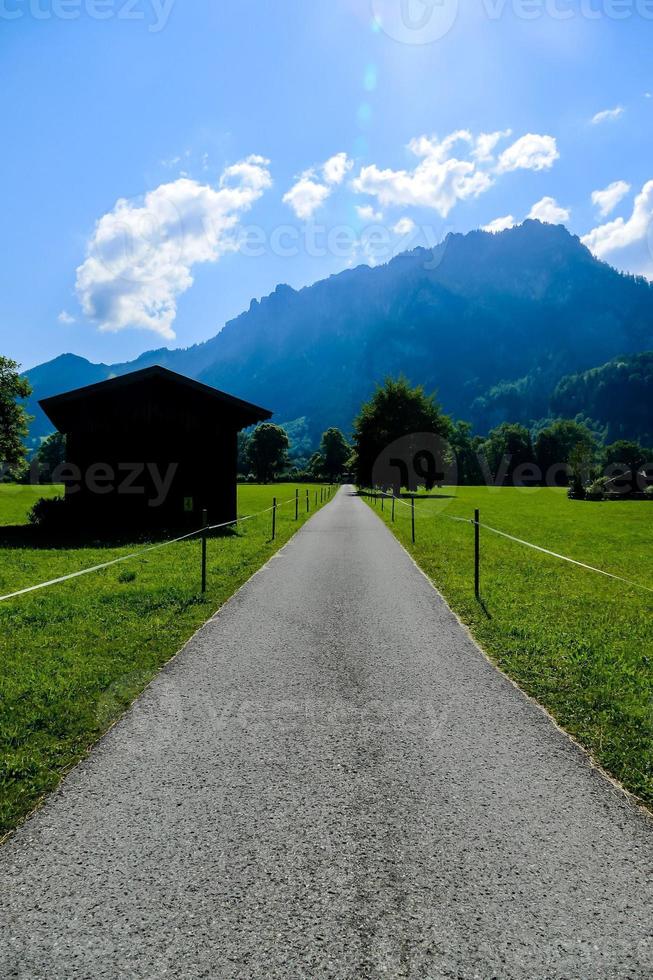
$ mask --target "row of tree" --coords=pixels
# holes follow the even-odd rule
[[[323,433],[318,451],[313,454],[304,469],[299,470],[290,458],[290,439],[287,429],[267,422],[250,433],[241,433],[239,437],[239,472],[258,482],[267,482],[285,475],[314,480],[328,479],[334,483],[343,473],[351,454],[351,447],[340,429],[332,428]],[[27,456],[26,441],[30,419],[25,410],[23,403],[31,393],[30,383],[20,374],[19,365],[11,359],[0,356],[0,479],[20,480],[27,476]],[[55,432],[43,440],[32,461],[41,482],[46,483],[51,481],[57,469],[65,460],[65,435]],[[300,432],[297,437],[306,444],[306,435]],[[302,443],[300,452],[306,448]]]
[[[293,463],[288,429],[269,422],[239,436],[238,459],[240,478],[266,483],[279,478],[336,481],[349,472],[359,485],[370,486],[374,481],[374,466],[387,448],[398,440],[420,433],[438,437],[455,465],[457,482],[469,485],[492,483],[545,483],[561,485],[571,483],[578,491],[612,467],[620,467],[634,474],[653,461],[653,450],[623,439],[606,446],[586,424],[577,420],[557,419],[540,426],[535,433],[520,424],[504,422],[484,437],[473,435],[470,423],[453,420],[443,412],[435,397],[401,379],[387,379],[362,406],[354,422],[352,444],[338,428],[330,428],[322,434],[318,450],[300,467]],[[21,402],[30,395],[30,384],[20,375],[17,363],[0,355],[0,460],[4,478],[19,478],[26,465],[25,442],[29,420]],[[48,481],[65,456],[65,437],[55,432],[43,442],[35,457],[43,483]],[[305,433],[298,436],[306,443]]]
[[[576,420],[560,419],[550,420],[533,432],[523,425],[505,422],[490,431],[487,436],[473,436],[470,423],[453,420],[442,411],[434,396],[427,395],[421,387],[411,387],[405,379],[394,380],[388,379],[362,408],[354,424],[353,453],[349,463],[360,486],[373,485],[375,463],[387,447],[411,434],[430,433],[438,437],[455,466],[457,482],[464,485],[501,484],[525,484],[572,485],[578,493],[588,484],[615,470],[636,475],[644,466],[653,465],[653,450],[631,441],[619,440],[605,446],[588,425]]]
[[[241,476],[257,482],[269,482],[274,479],[309,480],[327,480],[335,483],[345,471],[351,455],[351,447],[342,432],[336,428],[330,428],[322,434],[318,451],[312,455],[305,468],[293,467],[290,455],[290,438],[286,429],[272,423],[260,424],[252,433],[240,433],[238,447],[238,469]]]

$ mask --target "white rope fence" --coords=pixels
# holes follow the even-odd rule
[[[220,524],[203,527],[173,539],[144,547],[127,555],[121,556],[112,560],[83,569],[0,596],[0,602],[4,602],[17,597],[40,590],[126,562],[171,545],[193,538],[211,531],[219,530],[252,520],[296,501],[294,497],[256,513],[239,518]]]
[[[479,523],[479,527],[512,541],[542,553],[604,576],[640,589],[653,593],[653,588],[646,586],[641,583],[637,582],[585,563],[542,547],[514,536],[483,523]],[[472,520],[472,524],[476,523]]]
[[[542,547],[481,522],[477,523],[475,519],[463,518],[438,512],[433,512],[429,514],[415,514],[416,518],[427,520],[433,517],[438,517],[478,527],[504,538],[541,553],[603,576],[653,594],[653,588],[636,581],[627,578]],[[398,497],[383,491],[379,491],[371,495],[394,500],[414,512],[413,505]]]

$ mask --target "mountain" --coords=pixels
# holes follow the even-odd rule
[[[450,234],[435,250],[419,248],[378,267],[359,266],[297,291],[284,284],[229,323],[214,339],[187,349],[150,351],[130,364],[95,365],[69,354],[27,372],[35,391],[29,409],[39,397],[156,362],[272,409],[280,422],[306,417],[313,439],[330,424],[348,429],[361,403],[384,376],[402,374],[436,392],[447,412],[471,420],[481,433],[506,418],[530,420],[547,413],[552,390],[563,376],[584,371],[617,356],[653,347],[653,287],[646,280],[622,274],[598,260],[563,227],[530,221],[501,233]],[[33,438],[47,431],[40,416],[33,425]]]
[[[608,444],[621,439],[634,440],[647,447],[653,447],[653,351],[635,355],[618,357],[599,367],[563,378],[555,388],[551,401],[552,414],[572,418],[580,414],[588,417],[606,430],[605,440]]]

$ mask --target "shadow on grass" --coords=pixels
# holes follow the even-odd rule
[[[487,618],[487,619],[492,620],[492,616],[490,612],[484,599],[481,597],[476,600],[479,606]]]
[[[407,492],[400,495],[394,499],[401,500],[409,500],[414,499],[417,501],[425,500],[450,499],[454,499],[455,495],[442,493],[437,494],[407,493]],[[348,491],[348,496],[366,497],[372,499],[379,499],[383,498],[390,502],[392,499],[392,494],[381,494],[368,491],[358,490]]]
[[[110,550],[123,547],[144,546],[166,542],[189,533],[189,528],[183,527],[145,530],[133,528],[126,528],[122,531],[106,528],[45,528],[29,525],[8,525],[0,527],[0,548],[8,549],[53,550]],[[209,532],[208,537],[212,539],[226,538],[239,536],[236,528],[223,528]],[[201,532],[197,531],[196,536],[199,541]]]

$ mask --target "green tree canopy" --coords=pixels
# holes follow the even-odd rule
[[[53,482],[53,476],[55,469],[65,462],[66,450],[66,440],[65,435],[55,432],[43,440],[40,447],[35,455],[35,458],[39,466],[39,475],[41,482],[46,483]]]
[[[596,450],[595,442],[592,434],[586,426],[575,421],[559,419],[553,422],[538,433],[534,445],[535,458],[544,479],[549,472],[553,477],[553,470],[557,467],[567,467],[572,461],[577,459],[579,448],[584,457],[593,456]]]
[[[319,451],[323,461],[323,471],[331,481],[335,481],[343,472],[351,454],[351,448],[344,435],[340,429],[332,427],[325,431],[322,436]]]
[[[483,475],[478,454],[478,447],[481,440],[477,437],[473,437],[471,424],[465,421],[458,421],[453,424],[449,438],[452,452],[456,461],[458,482],[462,485],[479,485],[483,483]]]
[[[628,485],[634,490],[642,489],[642,481],[638,480],[638,475],[644,465],[652,462],[649,451],[636,442],[625,440],[619,440],[605,447],[604,454],[605,469],[621,467],[628,472],[624,474],[624,480],[616,482]]]
[[[251,436],[248,445],[248,453],[249,461],[256,477],[259,482],[267,483],[287,464],[289,444],[288,436],[284,429],[272,423],[264,423],[257,427]]]
[[[554,412],[574,418],[579,412],[588,416],[607,429],[606,441],[610,443],[616,440],[633,440],[647,445],[653,442],[653,351],[618,357],[601,366],[563,378],[554,390],[551,401]]]
[[[26,454],[24,441],[27,436],[29,417],[19,400],[27,398],[31,393],[31,387],[28,381],[19,374],[19,366],[16,362],[0,355],[0,467],[13,476],[19,475],[24,466]]]
[[[325,474],[324,467],[324,458],[320,452],[315,452],[311,457],[307,465],[307,472],[314,478],[319,480],[323,478]]]
[[[238,432],[237,443],[237,469],[239,474],[247,475],[250,463],[249,458],[249,449],[250,435],[245,431]]]
[[[520,476],[514,472],[521,468],[535,465],[533,448],[529,430],[522,425],[511,423],[504,423],[491,431],[480,447],[480,451],[485,458],[490,475],[496,480],[509,483]]]
[[[434,396],[426,395],[422,386],[412,387],[405,378],[394,379],[388,378],[362,407],[354,423],[354,467],[358,486],[371,486],[374,463],[389,445],[400,438],[418,433],[429,433],[446,439],[450,434],[451,420],[442,411]]]

